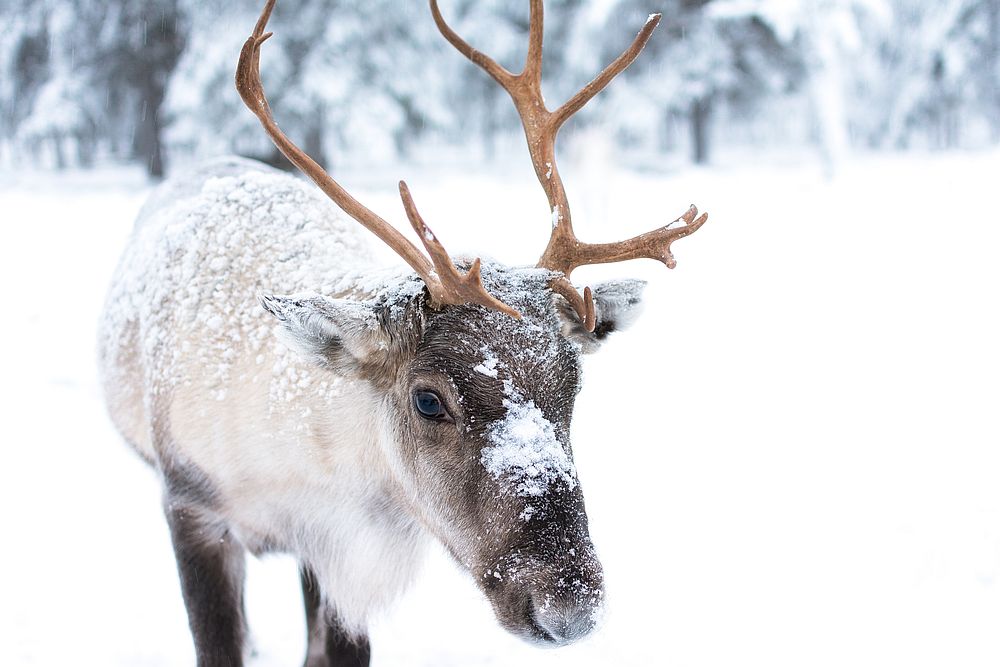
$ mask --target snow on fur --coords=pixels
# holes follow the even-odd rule
[[[497,367],[501,362],[494,352],[487,347],[480,349],[484,356],[483,362],[473,367],[474,371],[483,375],[494,378],[498,377]]]
[[[575,466],[557,437],[554,426],[533,402],[504,399],[503,404],[507,409],[506,416],[490,426],[487,437],[493,445],[482,450],[481,462],[495,479],[505,479],[511,483],[517,494],[524,496],[535,497],[543,495],[553,483],[562,481],[572,490],[576,484]]]
[[[217,401],[225,401],[231,381],[247,382],[251,377],[231,377],[232,366],[241,358],[256,359],[258,365],[269,363],[270,402],[287,404],[306,392],[334,392],[338,391],[275,336],[275,321],[257,304],[257,295],[308,293],[369,298],[392,304],[403,301],[424,285],[418,279],[406,280],[399,268],[359,270],[370,257],[367,238],[320,193],[306,183],[246,160],[228,158],[210,162],[187,178],[165,183],[141,211],[130,245],[119,266],[102,325],[105,348],[113,355],[129,343],[120,332],[139,338],[150,382],[157,392],[167,390],[180,374],[173,372],[180,353],[199,362],[202,371],[197,379]],[[345,265],[344,258],[353,258],[355,263]]]

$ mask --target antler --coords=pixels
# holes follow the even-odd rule
[[[276,0],[268,0],[252,33],[242,48],[236,73],[236,87],[245,104],[258,118],[277,148],[343,210],[394,250],[425,282],[434,307],[467,303],[475,303],[520,318],[520,314],[514,309],[491,296],[481,282],[479,258],[475,260],[466,274],[462,275],[451,260],[447,252],[420,216],[404,182],[400,182],[399,187],[404,206],[411,223],[429,255],[430,260],[415,246],[386,221],[354,198],[345,190],[318,164],[292,142],[281,130],[275,122],[263,89],[259,68],[261,45],[274,33],[264,32]]]
[[[596,322],[592,298],[588,288],[582,298],[567,280],[574,269],[582,265],[615,262],[638,258],[655,258],[673,269],[675,262],[670,249],[671,242],[695,232],[707,219],[707,213],[697,217],[697,209],[693,206],[675,222],[684,220],[684,227],[671,228],[671,223],[659,229],[620,242],[593,244],[581,242],[573,231],[569,203],[556,163],[555,143],[558,132],[564,123],[634,61],[646,44],[660,20],[661,14],[651,14],[630,46],[590,82],[554,112],[547,109],[541,90],[543,28],[543,0],[531,0],[528,53],[525,65],[520,74],[513,74],[491,58],[469,45],[443,19],[436,0],[429,0],[433,17],[442,35],[462,54],[485,71],[509,93],[521,118],[536,176],[546,194],[552,214],[552,233],[537,266],[562,273],[564,277],[553,281],[551,287],[570,301],[588,330],[593,330]]]

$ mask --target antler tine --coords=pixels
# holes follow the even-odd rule
[[[560,126],[602,90],[634,61],[643,49],[661,20],[662,14],[649,14],[646,22],[629,47],[624,51],[589,83],[554,112],[556,127]]]
[[[529,39],[525,65],[522,73],[530,80],[539,84],[541,80],[544,33],[544,5],[543,0],[530,0]]]
[[[475,303],[490,309],[500,311],[517,319],[521,319],[520,313],[506,304],[492,297],[481,283],[480,258],[475,259],[465,275],[461,275],[445,249],[419,213],[405,182],[399,181],[399,191],[404,207],[411,224],[431,258],[438,283],[443,291],[447,303]]]
[[[562,295],[576,312],[581,323],[588,332],[593,331],[596,325],[596,311],[590,286],[585,287],[582,297],[579,292],[565,277],[559,277],[550,282],[551,291]]]
[[[472,302],[519,317],[516,311],[489,295],[481,283],[478,258],[465,276],[460,275],[443,247],[420,219],[423,231],[416,229],[432,260],[428,260],[409,240],[382,218],[355,199],[318,164],[288,138],[275,122],[265,94],[260,76],[260,46],[273,34],[264,32],[277,0],[267,0],[252,34],[242,47],[235,77],[237,90],[247,107],[257,116],[265,130],[278,149],[344,211],[393,249],[425,282],[434,307]],[[405,185],[401,185],[404,206],[412,222],[416,211]]]
[[[485,71],[506,89],[510,81],[514,79],[515,75],[502,66],[493,59],[470,45],[446,23],[435,0],[430,0],[430,6],[433,18],[438,29],[449,43],[465,57]]]
[[[696,232],[708,219],[708,214],[704,213],[699,216],[697,208],[693,204],[684,215],[665,226],[623,241],[591,244],[587,243],[578,243],[576,247],[563,254],[554,255],[552,259],[554,264],[562,268],[557,269],[566,275],[579,266],[617,262],[643,258],[659,260],[671,269],[675,268],[676,262],[671,251],[672,242]],[[676,222],[684,221],[685,225],[677,227],[671,226]]]

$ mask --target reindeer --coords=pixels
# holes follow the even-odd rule
[[[353,197],[277,128],[258,75],[260,53],[275,0],[269,0],[240,55],[235,83],[242,98],[281,152],[316,184],[328,199],[300,180],[245,159],[223,158],[161,185],[141,211],[111,287],[100,331],[100,363],[109,412],[120,434],[157,472],[199,666],[241,666],[247,632],[242,594],[245,553],[290,552],[300,564],[308,627],[307,666],[369,664],[368,619],[394,599],[412,578],[427,540],[437,539],[483,591],[503,628],[533,643],[560,647],[591,632],[605,591],[570,445],[570,425],[583,355],[632,322],[640,307],[643,282],[623,279],[576,290],[569,277],[578,266],[648,257],[674,267],[671,244],[705,224],[694,207],[672,224],[625,241],[593,244],[577,240],[554,154],[558,128],[637,57],[660,18],[652,15],[629,48],[565,104],[550,112],[541,97],[543,0],[532,0],[527,64],[514,75],[456,35],[430,0],[433,19],[446,39],[508,91],[521,116],[535,172],[548,198],[553,231],[537,266],[528,268],[452,258],[420,215],[404,182],[398,186],[406,214],[427,254]],[[374,269],[364,241],[327,199],[398,253],[410,269]]]

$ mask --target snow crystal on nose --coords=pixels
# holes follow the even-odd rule
[[[545,493],[552,483],[562,480],[571,490],[576,486],[575,467],[556,435],[554,426],[531,400],[520,404],[504,399],[507,415],[490,426],[487,436],[493,445],[484,449],[481,455],[481,462],[495,479],[505,479],[513,485],[517,494],[524,496],[539,496]]]

